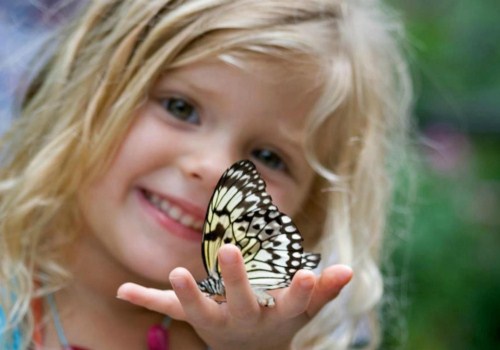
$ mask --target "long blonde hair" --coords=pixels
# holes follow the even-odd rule
[[[304,234],[308,248],[323,253],[323,267],[333,263],[344,263],[352,266],[355,272],[354,279],[342,296],[330,303],[294,337],[293,347],[300,349],[345,349],[356,339],[358,324],[367,320],[368,348],[376,347],[378,340],[376,306],[381,297],[383,284],[378,264],[390,190],[388,167],[389,153],[396,140],[400,146],[406,127],[410,94],[408,74],[396,40],[401,28],[376,0],[185,0],[156,0],[146,1],[104,0],[91,2],[80,16],[59,34],[56,48],[26,91],[19,118],[1,142],[0,207],[1,305],[7,313],[10,326],[22,325],[27,345],[32,329],[30,301],[62,286],[71,278],[64,268],[64,248],[73,241],[79,218],[74,196],[81,185],[105,170],[131,124],[134,112],[146,97],[150,87],[166,69],[176,68],[213,56],[234,65],[243,65],[251,57],[274,57],[303,75],[314,65],[322,93],[308,121],[307,156],[318,175],[303,213],[295,219]]]

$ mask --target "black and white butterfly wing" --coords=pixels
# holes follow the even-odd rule
[[[320,261],[320,254],[303,253],[302,238],[297,228],[293,223],[291,218],[277,210],[266,210],[262,209],[248,213],[234,223],[236,235],[234,244],[241,250],[249,281],[260,304],[266,306],[274,306],[274,298],[264,291],[282,288],[289,286],[294,275],[300,269],[314,269]]]
[[[270,196],[265,190],[266,185],[258,173],[254,165],[249,161],[240,161],[232,166],[223,174],[216,187],[210,201],[203,229],[202,255],[205,268],[209,275],[213,275],[220,272],[218,267],[217,258],[217,252],[222,245],[228,243],[234,243],[233,223],[240,217],[249,212],[259,209],[266,209],[270,207],[274,207]]]
[[[302,265],[303,250],[302,245],[302,237],[290,218],[277,210],[266,210],[262,209],[248,213],[234,223],[236,235],[234,244],[241,249],[249,281],[253,288],[266,290],[282,288],[289,285],[294,274]]]
[[[289,217],[279,211],[277,207],[273,205],[270,195],[265,192],[265,183],[260,176],[251,161],[239,161],[224,173],[216,188],[210,203],[204,228],[202,252],[204,262],[209,278],[199,283],[201,290],[211,294],[224,295],[225,291],[217,259],[217,252],[222,245],[228,243],[234,244],[241,250],[250,283],[260,302],[266,305],[273,305],[274,300],[262,291],[285,287],[289,285],[295,272],[302,268],[312,269],[318,265],[320,258],[318,254],[304,253],[302,246],[302,238],[298,230]]]

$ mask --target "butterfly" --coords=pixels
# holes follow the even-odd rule
[[[275,306],[275,299],[264,291],[287,287],[298,269],[313,269],[320,263],[320,255],[303,251],[301,234],[288,216],[281,212],[272,202],[271,196],[266,192],[266,184],[251,161],[243,160],[234,164],[224,172],[215,189],[209,204],[203,229],[202,248],[203,263],[209,277],[197,283],[199,288],[220,303],[225,300],[225,288],[218,261],[218,251],[221,246],[228,243],[234,244],[241,250],[249,282],[261,306]]]

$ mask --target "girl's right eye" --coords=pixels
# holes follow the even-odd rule
[[[193,124],[200,124],[200,119],[198,113],[193,105],[181,98],[171,97],[173,98],[169,98],[161,100],[161,104],[166,111],[175,118],[181,121]]]

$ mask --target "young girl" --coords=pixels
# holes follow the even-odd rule
[[[0,349],[36,348],[137,349],[154,349],[344,349],[350,346],[375,348],[379,342],[376,306],[382,296],[382,280],[378,265],[390,186],[388,167],[389,151],[401,148],[393,143],[403,136],[407,115],[409,83],[396,40],[399,27],[376,0],[184,0],[108,0],[90,2],[53,44],[54,48],[25,93],[17,120],[2,141],[0,254],[2,263],[0,293]],[[237,160],[249,158],[256,164],[277,207],[292,217],[303,235],[305,250],[322,253],[322,261],[316,272],[299,270],[289,287],[272,292],[277,304],[272,309],[259,306],[248,285],[240,252],[232,245],[222,247],[219,257],[227,292],[227,303],[218,304],[203,295],[194,283],[206,277],[201,258],[201,228],[210,196],[222,172]],[[163,344],[151,344],[157,334]]]

